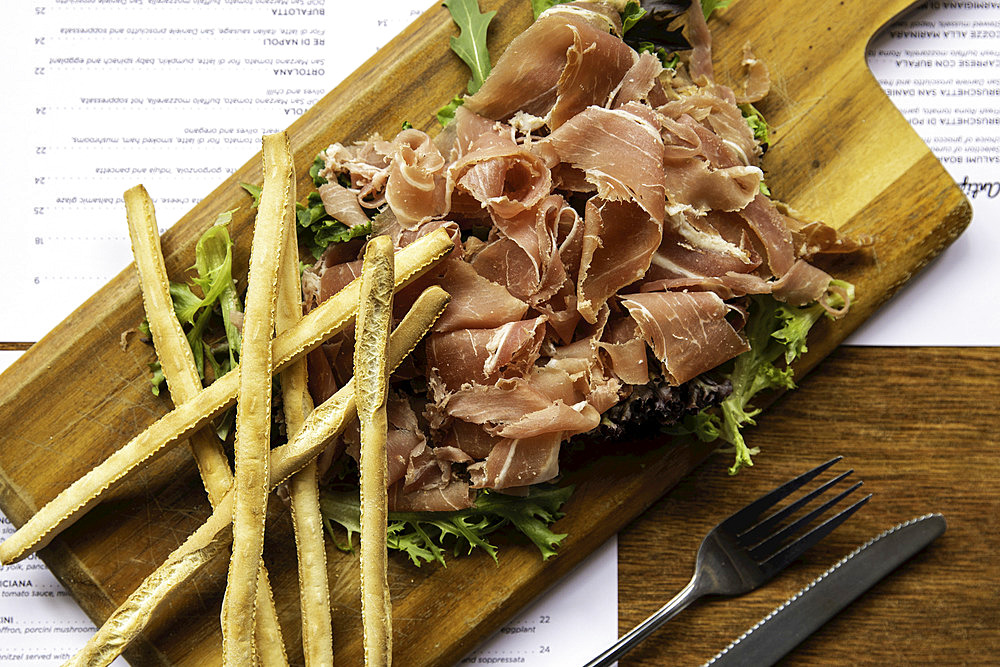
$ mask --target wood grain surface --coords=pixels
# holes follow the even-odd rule
[[[698,602],[655,633],[647,642],[620,662],[623,667],[702,664],[858,545],[897,523],[931,512],[943,513],[949,525],[944,535],[865,594],[806,641],[780,664],[790,665],[995,665],[1000,652],[1000,537],[1000,456],[1000,348],[839,348],[805,379],[799,388],[772,406],[747,441],[762,449],[755,466],[734,478],[727,477],[723,462],[711,457],[619,535],[619,628],[622,633],[646,617],[689,580],[699,540],[720,518],[787,478],[838,454],[846,457],[838,469],[852,468],[873,498],[861,512],[767,586],[740,598]]]
[[[771,67],[776,87],[762,108],[777,131],[764,165],[773,192],[808,217],[818,217],[850,234],[871,234],[875,251],[830,268],[836,275],[855,282],[860,296],[847,319],[835,325],[820,324],[798,373],[803,375],[965,228],[971,215],[967,200],[878,87],[864,64],[864,49],[871,35],[910,2],[741,0],[713,20],[720,80],[735,72],[746,40]],[[143,319],[133,270],[125,270],[0,376],[0,505],[16,525],[170,407],[168,398],[151,396],[146,379],[151,350],[126,335]],[[657,441],[587,451],[564,460],[565,480],[578,486],[558,529],[571,533],[557,558],[541,563],[534,548],[514,538],[503,539],[500,565],[481,554],[441,568],[414,569],[400,557],[390,563],[398,665],[450,665],[677,483],[708,454],[706,447]],[[109,499],[56,539],[40,555],[98,623],[207,516],[208,506],[187,450],[173,449],[115,490]],[[463,86],[468,74],[445,46],[454,29],[443,8],[435,6],[290,128],[301,192],[307,192],[307,168],[318,151],[334,141],[356,141],[377,130],[390,137],[405,119],[424,129],[432,126],[431,113]],[[178,596],[128,657],[136,664],[214,665],[219,659],[218,612],[226,563],[218,563]],[[237,240],[236,265],[246,266],[251,214],[239,181],[260,182],[258,157],[211,193],[162,238],[168,268],[176,276],[192,263],[194,240],[219,212],[239,207],[232,226]],[[271,505],[265,554],[292,659],[300,654],[293,542],[285,508],[277,501]],[[337,659],[344,665],[361,664],[357,561],[329,548]],[[805,456],[801,443],[816,443],[822,420],[806,419],[792,436],[769,417],[753,438],[788,438],[769,446],[749,480],[757,485],[768,470],[780,478],[822,457]],[[871,419],[867,402],[854,396],[805,392],[778,405],[837,418],[829,428],[854,429]],[[489,0],[480,5],[500,10],[490,37],[494,55],[531,20],[527,1]],[[692,490],[691,500],[715,519],[744,500],[718,479],[719,487]],[[682,514],[658,527],[654,542],[700,539],[705,529]],[[623,625],[660,602],[671,581],[649,602],[628,603],[623,606]],[[833,367],[848,380],[868,371],[863,355]],[[724,474],[725,461],[715,461],[684,483],[696,485]],[[644,550],[641,523],[623,535],[624,564],[644,559],[629,552],[634,534]],[[911,453],[902,447],[893,459],[919,468]],[[690,551],[682,549],[673,558],[681,577]],[[954,422],[966,406],[950,404]],[[917,380],[926,376],[920,369],[907,369]],[[944,399],[940,385],[927,394]],[[754,494],[743,480],[740,493]]]

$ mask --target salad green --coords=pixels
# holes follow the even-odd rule
[[[455,556],[481,548],[497,561],[497,547],[487,540],[489,535],[509,525],[514,527],[536,545],[545,560],[555,555],[557,547],[567,535],[550,531],[548,525],[564,515],[561,508],[573,491],[573,486],[540,485],[531,488],[526,496],[520,497],[486,490],[479,493],[472,508],[451,512],[389,512],[388,547],[406,554],[415,566],[434,561],[446,566],[445,555],[449,551]],[[360,533],[360,508],[357,487],[350,489],[325,489],[321,495],[320,505],[328,533],[336,546],[343,551],[353,551],[353,535]],[[339,525],[346,533],[346,544],[342,543],[333,523]]]

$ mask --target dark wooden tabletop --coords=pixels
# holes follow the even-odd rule
[[[761,417],[759,435],[750,430],[748,444],[762,448],[753,468],[728,477],[729,455],[715,454],[619,535],[619,632],[625,632],[660,606],[690,579],[699,540],[722,518],[779,483],[839,454],[846,458],[838,469],[852,468],[873,498],[862,511],[770,584],[741,598],[700,600],[663,627],[620,663],[625,667],[701,664],[860,544],[895,524],[931,512],[943,513],[949,525],[944,535],[835,617],[783,661],[782,665],[925,665],[998,664],[1000,650],[1000,348],[898,348],[842,347],[835,351]]]

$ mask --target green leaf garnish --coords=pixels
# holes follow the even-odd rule
[[[448,10],[453,20],[460,29],[459,37],[451,37],[450,44],[453,51],[469,66],[472,75],[467,86],[468,93],[473,94],[479,89],[491,70],[491,63],[486,41],[489,24],[497,11],[481,13],[477,0],[444,0],[443,4]]]
[[[566,535],[552,532],[548,526],[562,516],[561,508],[572,492],[572,487],[539,486],[531,488],[527,497],[517,497],[489,491],[480,492],[472,508],[451,512],[388,512],[388,548],[405,553],[415,566],[434,561],[446,566],[445,555],[447,551],[456,556],[478,549],[486,551],[493,559],[497,560],[497,548],[487,540],[488,535],[507,525],[512,525],[536,544],[544,560],[556,554],[556,549]],[[320,505],[326,526],[335,544],[343,551],[353,551],[353,535],[360,532],[360,508],[357,490],[323,490]],[[341,542],[333,527],[334,522],[346,530],[346,544]]]
[[[630,0],[626,5],[622,13],[623,28],[622,33],[623,35],[629,31],[634,25],[646,15],[646,10],[642,8],[638,1]]]
[[[436,113],[436,118],[439,124],[444,127],[454,120],[456,111],[458,107],[464,104],[464,97],[461,95],[455,95],[451,101],[439,109]]]
[[[252,196],[253,202],[250,208],[257,208],[259,205],[263,187],[248,183],[242,182],[239,185]]]
[[[701,0],[701,4],[706,21],[714,11],[718,9],[722,9],[727,7],[731,4],[733,0]]]

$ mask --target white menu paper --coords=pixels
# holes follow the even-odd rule
[[[892,100],[961,187],[973,206],[973,219],[968,229],[937,259],[864,324],[849,340],[848,344],[877,345],[1000,345],[1000,296],[988,286],[988,276],[1000,245],[1000,2],[975,0],[927,2],[887,28],[868,48],[868,64]]]

